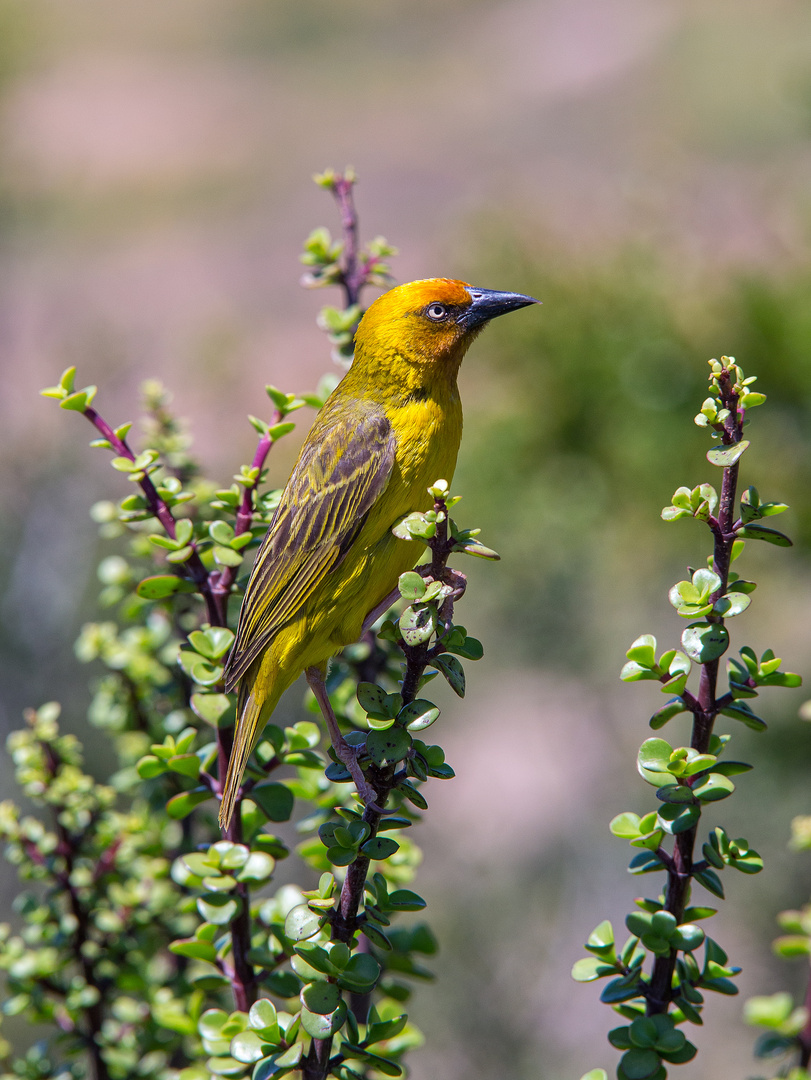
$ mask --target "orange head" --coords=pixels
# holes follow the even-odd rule
[[[369,374],[378,372],[406,383],[454,380],[468,345],[488,321],[497,316],[539,302],[522,294],[476,288],[461,281],[442,278],[434,278],[409,283],[394,288],[374,301],[362,318],[355,337],[356,352],[355,367],[361,367]]]

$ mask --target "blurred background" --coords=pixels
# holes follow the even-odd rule
[[[675,645],[682,628],[665,591],[709,553],[699,528],[658,518],[676,486],[713,480],[705,435],[691,421],[705,395],[708,358],[731,353],[770,398],[754,415],[743,480],[793,508],[778,524],[796,539],[793,551],[749,544],[743,572],[761,583],[750,610],[732,624],[734,646],[773,647],[789,669],[809,675],[811,575],[811,187],[811,9],[800,0],[443,0],[350,0],[174,0],[115,5],[99,0],[0,0],[0,361],[3,371],[0,518],[0,725],[3,735],[19,726],[22,707],[59,697],[68,727],[87,738],[88,669],[76,666],[71,643],[95,613],[95,565],[105,550],[87,513],[93,501],[128,494],[103,455],[87,450],[90,428],[37,395],[75,362],[79,386],[100,383],[99,407],[114,424],[137,416],[139,383],[155,375],[171,388],[206,469],[225,485],[255,442],[244,414],[267,411],[264,383],[308,391],[329,366],[327,341],[313,323],[319,306],[340,297],[300,289],[300,242],[318,224],[340,232],[334,206],[309,177],[326,166],[355,166],[363,236],[382,233],[402,250],[393,267],[399,281],[439,274],[539,296],[544,305],[498,321],[474,347],[461,376],[467,427],[454,489],[465,496],[460,517],[503,555],[500,565],[473,565],[463,621],[487,646],[485,661],[468,667],[469,699],[447,705],[438,736],[458,777],[429,787],[420,889],[442,944],[443,978],[415,995],[412,1012],[429,1041],[411,1060],[414,1080],[566,1080],[617,1058],[604,1041],[613,1014],[567,975],[591,929],[607,915],[620,925],[632,897],[656,883],[627,878],[628,848],[606,829],[614,813],[650,809],[653,795],[635,773],[634,757],[661,694],[617,680],[628,644],[643,631]],[[756,1075],[751,1033],[739,1021],[744,996],[803,986],[806,971],[770,959],[775,912],[804,903],[811,889],[808,858],[786,851],[791,816],[811,810],[809,729],[796,716],[803,692],[773,691],[762,703],[770,731],[756,738],[732,722],[736,755],[759,763],[706,821],[747,836],[768,862],[760,879],[726,873],[728,901],[709,929],[744,967],[741,998],[709,1000],[697,1060],[685,1070],[696,1079]],[[302,431],[272,461],[271,483],[283,483]],[[90,767],[104,777],[114,757],[95,732]],[[18,798],[5,759],[0,766],[0,796]],[[6,911],[17,886],[9,869],[0,890]],[[676,720],[665,737],[688,740]]]

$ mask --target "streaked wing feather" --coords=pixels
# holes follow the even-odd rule
[[[283,493],[280,505],[255,561],[240,615],[236,638],[225,671],[226,686],[232,690],[280,629],[310,597],[322,579],[342,562],[368,511],[386,487],[394,461],[395,439],[385,415],[375,406],[363,405],[366,411],[359,421],[357,416],[338,415],[313,429]]]

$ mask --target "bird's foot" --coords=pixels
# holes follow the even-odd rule
[[[378,804],[379,794],[366,777],[359,763],[360,748],[351,745],[341,736],[339,745],[333,744],[336,755],[349,772],[359,796],[365,806],[379,814],[385,814],[388,812]]]

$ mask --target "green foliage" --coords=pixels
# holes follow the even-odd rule
[[[651,718],[651,727],[659,729],[680,715],[691,715],[690,745],[675,746],[661,737],[646,738],[639,750],[636,767],[643,780],[655,789],[658,808],[641,816],[628,810],[612,819],[610,830],[637,850],[628,867],[633,874],[666,873],[665,887],[657,899],[639,899],[624,923],[631,937],[618,949],[610,922],[600,924],[585,943],[590,956],[574,964],[573,977],[579,981],[609,979],[600,999],[631,1022],[608,1033],[611,1044],[623,1052],[617,1068],[618,1080],[664,1080],[668,1066],[690,1061],[697,1051],[678,1028],[685,1023],[701,1024],[706,992],[737,994],[734,977],[740,971],[699,923],[715,914],[715,908],[690,905],[693,886],[700,885],[714,897],[725,898],[721,872],[732,868],[748,876],[762,870],[762,859],[744,838],[731,838],[724,827],[714,826],[703,843],[699,838],[704,809],[735,793],[732,777],[749,772],[751,765],[725,758],[731,736],[713,733],[718,716],[732,717],[759,732],[767,727],[743,699],[757,697],[765,686],[798,687],[801,678],[785,671],[770,649],[759,658],[748,645],[727,662],[728,691],[718,689],[719,661],[729,648],[730,636],[724,622],[748,608],[755,585],[729,570],[749,540],[760,539],[788,547],[788,538],[750,523],[786,509],[783,503],[763,503],[752,486],[736,501],[739,465],[750,443],[741,437],[748,410],[765,402],[765,396],[749,389],[753,382],[731,358],[710,361],[710,392],[695,421],[719,443],[707,452],[707,461],[722,470],[720,495],[710,483],[679,487],[661,517],[666,521],[693,519],[709,529],[713,545],[705,564],[671,587],[668,598],[680,617],[693,620],[681,635],[682,651],[670,648],[659,656],[656,638],[645,633],[630,646],[620,677],[627,682],[656,681],[672,699]],[[777,1014],[762,1006],[757,1023]],[[780,1012],[779,1024],[798,1023]],[[688,686],[694,673],[699,677],[694,688]],[[793,1033],[780,1031],[783,1040]]]

